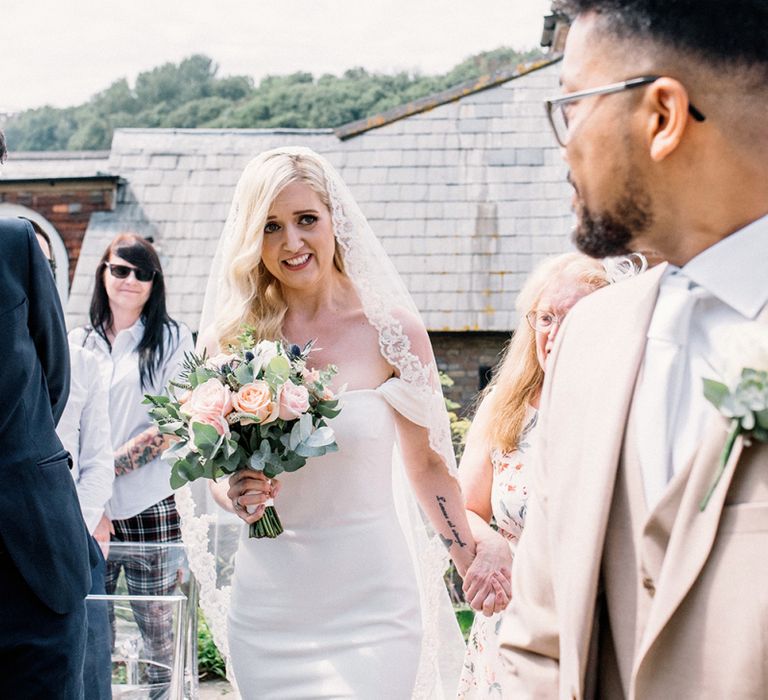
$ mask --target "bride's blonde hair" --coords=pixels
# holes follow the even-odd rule
[[[282,337],[282,327],[287,308],[280,284],[268,271],[261,260],[264,231],[269,211],[275,199],[286,186],[298,182],[307,184],[319,197],[331,216],[331,205],[323,165],[320,157],[310,151],[298,153],[289,149],[283,151],[276,149],[257,156],[246,166],[236,186],[227,244],[223,252],[221,267],[223,271],[222,294],[217,302],[216,317],[213,328],[213,338],[222,349],[234,343],[245,325],[252,327],[259,338],[278,339]],[[344,264],[341,250],[337,241],[334,259],[335,268],[344,274]]]
[[[609,284],[611,277],[601,261],[593,259],[580,253],[568,253],[545,259],[529,276],[517,298],[518,325],[495,371],[491,381],[479,398],[490,402],[490,414],[493,418],[489,425],[486,437],[489,445],[505,452],[514,451],[523,430],[528,406],[539,395],[544,379],[544,373],[539,364],[536,351],[535,333],[526,320],[526,314],[536,308],[545,291],[560,280],[566,280],[589,286],[594,290]]]

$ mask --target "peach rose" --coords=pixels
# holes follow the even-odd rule
[[[259,423],[267,423],[273,421],[277,416],[275,403],[272,399],[271,389],[267,383],[261,380],[256,380],[241,387],[239,391],[233,396],[233,405],[237,411],[254,415],[258,418]],[[254,422],[248,419],[240,421],[245,424]]]
[[[310,385],[314,384],[320,380],[320,372],[315,369],[310,370],[306,369],[302,373],[302,377],[306,384]]]
[[[216,429],[219,435],[230,436],[229,426],[226,417],[219,415],[208,415],[202,414],[200,415],[193,415],[190,419],[190,426],[195,423],[211,425]]]
[[[309,395],[307,389],[303,386],[296,385],[289,381],[282,386],[279,401],[279,417],[284,420],[292,420],[299,417],[303,413],[307,411],[309,407]]]
[[[232,391],[217,379],[213,378],[194,388],[189,397],[183,404],[181,408],[182,412],[190,416],[201,416],[216,417],[225,416],[232,411]]]

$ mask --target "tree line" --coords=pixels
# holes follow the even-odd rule
[[[265,77],[257,84],[246,75],[218,77],[218,66],[210,57],[199,54],[188,57],[177,64],[168,63],[139,74],[132,88],[125,78],[116,81],[81,105],[64,108],[47,106],[26,110],[10,117],[4,127],[9,146],[16,151],[65,150],[104,150],[110,147],[113,129],[120,127],[179,128],[207,127],[212,128],[313,128],[334,127],[367,117],[502,68],[543,57],[539,50],[519,51],[503,47],[470,57],[443,75],[424,75],[406,72],[391,74],[371,73],[362,68],[353,68],[338,76],[328,74],[316,77],[307,72]]]

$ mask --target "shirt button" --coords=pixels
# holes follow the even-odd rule
[[[653,597],[655,593],[655,587],[654,582],[652,578],[646,576],[642,580],[642,584],[645,589],[649,595],[649,596]]]

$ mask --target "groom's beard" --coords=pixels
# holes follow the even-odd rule
[[[611,211],[591,212],[576,191],[576,204],[577,224],[573,233],[573,241],[580,251],[594,258],[602,258],[633,253],[632,241],[640,234],[648,230],[653,221],[648,193],[637,184],[637,179],[630,174],[623,187],[624,193]]]

